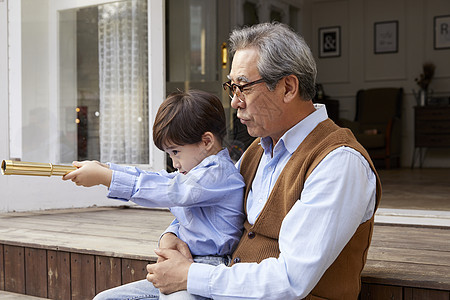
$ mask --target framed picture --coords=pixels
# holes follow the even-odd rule
[[[398,21],[387,21],[383,22],[376,22],[374,25],[374,54],[398,53]]]
[[[329,27],[319,28],[319,58],[338,57],[341,55],[340,26],[336,26],[334,27]]]
[[[434,19],[434,49],[450,49],[450,15],[447,15],[443,16],[435,16]]]

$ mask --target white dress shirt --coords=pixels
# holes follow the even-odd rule
[[[376,200],[376,177],[365,158],[352,148],[340,147],[328,154],[309,176],[299,199],[282,222],[279,238],[280,257],[276,258],[268,258],[259,263],[237,263],[231,267],[206,265],[195,263],[191,265],[188,275],[188,292],[215,299],[300,299],[307,296],[320,279],[323,274],[334,261],[355,232],[359,225],[372,217]],[[292,154],[311,131],[321,122],[328,118],[324,105],[316,105],[316,111],[287,131],[274,147],[272,156],[272,144],[270,139],[262,139],[261,146],[265,149],[247,200],[247,217],[250,224],[254,224],[265,204],[276,181]]]

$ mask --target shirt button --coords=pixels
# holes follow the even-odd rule
[[[250,231],[248,234],[249,239],[253,239],[254,238],[256,234],[254,232]]]
[[[237,257],[233,260],[235,264],[236,263],[240,263],[241,261],[242,260],[238,257]]]
[[[263,203],[263,199],[259,199],[258,201],[259,203]]]

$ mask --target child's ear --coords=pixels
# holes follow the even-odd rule
[[[205,132],[202,136],[202,142],[204,146],[208,149],[212,148],[215,142],[215,136],[210,132]]]

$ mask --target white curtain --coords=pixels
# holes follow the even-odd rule
[[[99,6],[99,43],[100,95],[100,161],[107,162],[134,164],[144,164],[149,162],[148,84],[147,19],[147,9],[146,0],[130,0]]]

